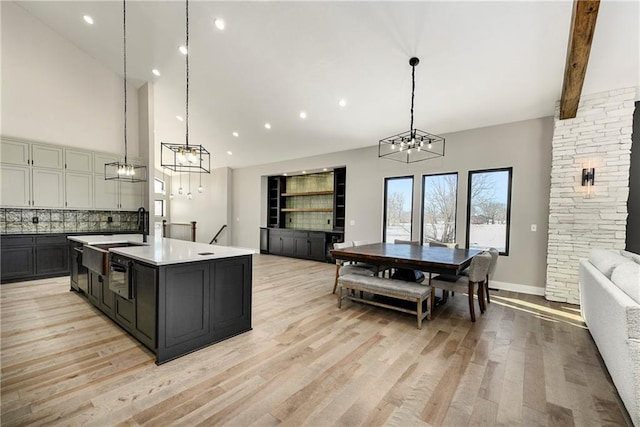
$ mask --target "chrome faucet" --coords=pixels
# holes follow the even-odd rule
[[[143,242],[147,243],[147,237],[149,233],[148,213],[144,207],[139,207],[138,212],[137,220],[138,230],[142,232],[143,238]]]

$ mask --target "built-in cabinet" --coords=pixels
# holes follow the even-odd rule
[[[277,255],[308,259],[322,261],[326,261],[326,233],[321,231],[308,231],[284,229],[268,229],[268,254]]]
[[[0,276],[2,282],[49,277],[69,274],[69,252],[66,235],[62,234],[51,234],[47,235],[1,235],[0,246],[1,267]]]
[[[144,186],[140,183],[130,183],[104,179],[104,164],[122,160],[119,156],[67,147],[57,146],[3,138],[1,142],[0,173],[1,186],[0,205],[6,207],[64,208],[73,209],[92,209],[135,210],[144,203]],[[135,159],[136,164],[144,164],[144,159]]]
[[[346,168],[342,167],[326,173],[333,173],[333,188],[309,188],[304,191],[293,191],[287,188],[287,176],[271,176],[267,178],[267,227],[260,230],[260,249],[261,253],[324,261],[332,260],[328,251],[336,241],[342,241],[345,223],[346,205]],[[329,231],[317,231],[286,228],[286,212],[296,212],[302,215],[312,212],[333,212],[333,229]],[[301,198],[312,203],[291,203],[287,208],[287,199]],[[329,196],[333,196],[333,207],[327,207],[325,199]]]

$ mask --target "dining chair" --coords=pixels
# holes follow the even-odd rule
[[[406,240],[399,239],[395,239],[394,242],[394,244],[407,244],[416,245],[420,245],[420,241]]]
[[[499,251],[495,248],[491,248],[487,250],[491,255],[491,261],[484,285],[484,293],[487,303],[490,303],[489,288],[489,279],[493,277],[493,274],[495,270],[499,256]],[[461,272],[461,275],[468,276],[469,272],[469,267]]]
[[[337,287],[339,275],[340,276],[347,274],[357,274],[371,276],[377,274],[377,267],[359,263],[351,263],[348,261],[336,259],[336,271],[333,290],[332,293],[335,294]],[[353,242],[340,242],[332,244],[334,249],[343,249],[353,247]]]
[[[429,241],[429,246],[432,247],[448,247],[453,249],[457,249],[459,244],[454,242],[448,243],[436,241]]]
[[[353,241],[353,246],[355,247],[369,244],[370,242],[367,240],[359,240],[357,241]]]
[[[447,291],[468,293],[470,317],[472,322],[475,322],[475,313],[474,294],[477,283],[478,301],[481,313],[484,313],[486,307],[484,299],[484,286],[491,262],[492,256],[489,252],[485,251],[473,257],[467,276],[458,276],[440,275],[430,279],[429,284],[432,288],[432,302],[434,298],[434,289],[439,288]]]
[[[422,283],[425,279],[425,275],[422,271],[407,269],[392,269],[395,271],[389,271],[390,277],[402,280],[410,281],[418,283]],[[420,241],[407,240],[399,239],[394,239],[394,244],[408,244],[416,246],[420,246],[421,245]]]

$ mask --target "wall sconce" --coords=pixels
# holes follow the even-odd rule
[[[591,198],[592,196],[591,192],[591,188],[594,184],[595,176],[595,168],[589,167],[582,169],[582,186],[587,186],[586,193],[586,198]]]
[[[583,168],[582,171],[582,186],[590,186],[594,185],[595,173],[595,168]]]

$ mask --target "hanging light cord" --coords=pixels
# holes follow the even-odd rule
[[[412,83],[411,104],[411,117],[410,134],[410,138],[414,138],[414,125],[413,127],[414,119],[414,106],[415,84],[415,65],[412,65]]]
[[[188,0],[186,0],[186,45],[185,45],[187,53],[186,56],[186,115],[185,119],[186,131],[186,144],[187,150],[189,143],[189,4]]]
[[[127,73],[126,50],[126,0],[123,0],[123,45],[124,53],[123,57],[124,81],[124,133],[125,153],[124,161],[125,159],[125,166],[127,163]]]

